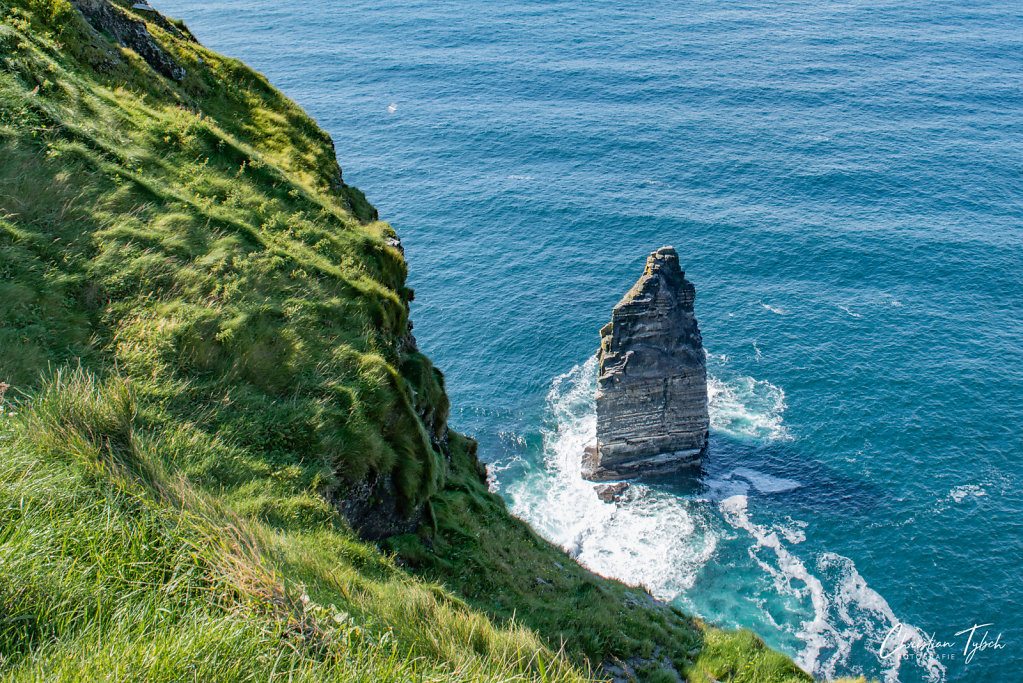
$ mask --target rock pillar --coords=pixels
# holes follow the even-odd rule
[[[599,357],[599,386],[596,398],[597,418],[597,444],[584,454],[584,475],[595,480],[622,479],[645,473],[664,472],[699,463],[707,445],[709,422],[705,355],[694,311],[695,287],[685,278],[674,247],[661,247],[649,256],[643,275],[613,310],[611,322],[601,329],[601,347]]]

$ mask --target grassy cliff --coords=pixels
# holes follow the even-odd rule
[[[652,600],[645,591],[594,576],[510,515],[488,488],[472,441],[448,429],[443,379],[409,334],[406,267],[397,237],[358,190],[344,184],[331,139],[302,111],[246,66],[202,48],[183,25],[126,2],[103,0],[0,0],[0,679],[571,681],[614,676],[654,681],[801,681],[809,677],[747,632],[723,632]]]

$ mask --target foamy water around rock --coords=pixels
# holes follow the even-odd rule
[[[783,495],[801,488],[801,482],[739,466],[715,477],[706,477],[698,493],[684,497],[650,484],[634,483],[618,503],[602,502],[581,471],[579,454],[596,436],[596,418],[594,400],[597,367],[595,356],[554,380],[547,398],[548,426],[543,433],[543,467],[506,484],[514,512],[595,572],[648,588],[659,599],[675,602],[712,621],[742,621],[735,612],[716,613],[700,607],[699,593],[713,593],[718,587],[697,584],[704,569],[718,560],[719,545],[726,542],[732,549],[745,547],[746,561],[741,571],[757,573],[758,593],[749,597],[769,614],[772,601],[795,618],[772,624],[778,634],[760,632],[771,642],[773,635],[792,637],[801,643],[796,663],[813,674],[829,679],[846,670],[852,654],[875,657],[888,682],[898,681],[901,669],[915,667],[924,681],[943,681],[945,669],[918,629],[901,621],[881,595],[869,588],[850,559],[828,552],[801,554],[799,546],[806,541],[805,523],[791,518],[782,523],[754,520],[771,517],[769,509],[760,514],[750,502],[750,494]],[[711,425],[719,437],[744,440],[777,440],[794,438],[784,427],[784,391],[767,382],[740,375],[729,380],[711,377]],[[902,636],[902,648],[890,655],[877,646],[896,628]],[[727,372],[727,358],[710,356],[719,371]],[[501,487],[500,471],[494,483]]]

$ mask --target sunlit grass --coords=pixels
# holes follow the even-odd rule
[[[584,677],[561,656],[545,647],[533,632],[519,626],[498,627],[440,587],[411,578],[373,548],[354,539],[337,518],[313,530],[281,531],[240,515],[163,465],[178,445],[141,425],[131,384],[118,376],[101,383],[83,370],[54,374],[32,400],[4,413],[0,449],[0,662],[8,680],[80,680],[113,677],[120,680],[417,680],[574,681]]]

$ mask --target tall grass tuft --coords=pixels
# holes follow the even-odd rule
[[[22,400],[0,420],[0,678],[13,681],[45,679],[246,680],[582,681],[584,674],[546,647],[536,635],[519,627],[501,628],[439,587],[421,583],[351,536],[340,521],[311,532],[284,532],[244,517],[166,468],[164,454],[173,445],[143,423],[131,382],[116,375],[104,381],[81,369],[54,372],[31,398]]]

